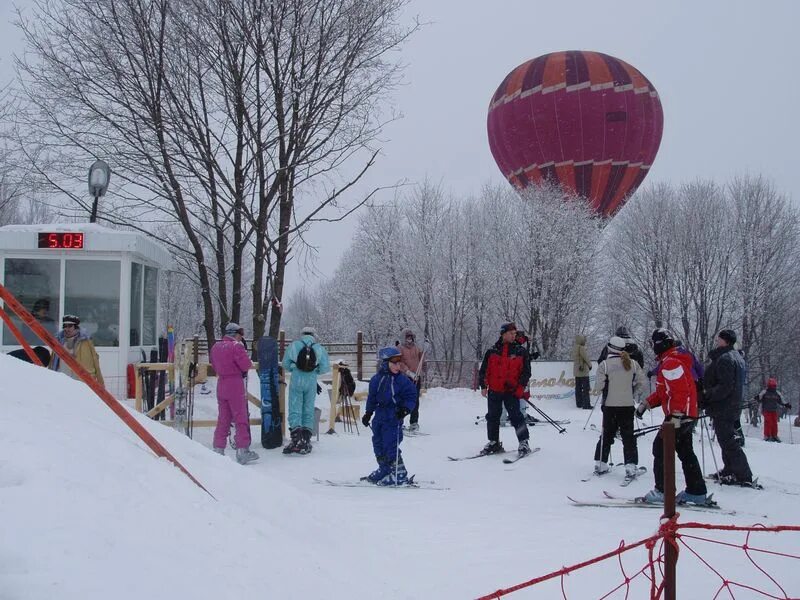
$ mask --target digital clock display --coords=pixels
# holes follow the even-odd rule
[[[84,234],[79,232],[43,232],[38,234],[38,248],[55,249],[84,249]]]

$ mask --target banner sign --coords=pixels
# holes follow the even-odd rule
[[[530,392],[532,400],[575,400],[575,379],[573,375],[573,361],[532,361],[531,368]],[[597,369],[597,363],[592,360],[592,370],[590,374],[590,384],[592,389],[594,388],[595,376]]]

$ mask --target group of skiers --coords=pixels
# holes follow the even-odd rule
[[[686,487],[675,499],[680,503],[704,504],[707,500],[707,488],[693,445],[693,432],[703,410],[710,419],[722,454],[723,467],[710,478],[724,484],[746,486],[753,486],[753,477],[742,445],[737,438],[736,429],[741,410],[746,376],[746,365],[742,354],[735,349],[736,335],[731,329],[720,330],[715,339],[715,348],[709,353],[709,360],[705,366],[666,329],[658,328],[651,333],[651,344],[658,363],[646,376],[643,370],[643,355],[625,327],[620,327],[606,345],[598,362],[594,393],[602,396],[602,433],[595,450],[595,473],[602,474],[609,470],[608,460],[609,450],[618,431],[622,438],[626,477],[635,478],[638,471],[638,452],[634,430],[634,415],[641,419],[646,410],[661,406],[665,419],[675,426],[675,449],[682,466]],[[777,391],[777,381],[770,377],[766,389],[757,396],[765,415],[764,440],[777,441],[777,411],[779,406],[788,406]],[[663,502],[663,441],[660,429],[652,446],[655,487],[643,497],[645,502]],[[577,336],[573,356],[576,361],[585,361],[585,337]],[[655,390],[637,404],[635,399],[643,395],[646,378],[655,377]],[[576,403],[582,407],[583,386],[579,385],[576,377]]]
[[[379,350],[379,366],[369,385],[369,391],[362,423],[372,429],[372,443],[378,468],[363,478],[378,485],[401,485],[407,482],[408,476],[399,447],[403,437],[403,421],[407,415],[411,415],[410,431],[418,430],[420,381],[419,372],[425,352],[417,346],[413,332],[406,329],[403,343]],[[244,329],[236,323],[229,323],[225,329],[225,336],[211,348],[210,361],[218,377],[217,392],[219,414],[214,436],[213,446],[215,453],[224,454],[231,423],[235,428],[236,461],[243,465],[258,459],[259,455],[250,449],[251,441],[246,393],[246,378],[252,364],[243,343]],[[316,339],[316,331],[310,327],[303,327],[300,338],[292,342],[286,350],[282,364],[284,373],[289,375],[288,418],[290,440],[283,450],[284,454],[306,454],[312,451],[311,438],[314,426],[315,397],[320,389],[317,378],[331,370],[328,351]]]

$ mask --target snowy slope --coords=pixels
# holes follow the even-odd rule
[[[531,428],[533,444],[543,450],[513,466],[503,465],[499,456],[452,464],[446,456],[471,454],[485,443],[485,426],[475,424],[475,417],[486,412],[483,398],[468,390],[432,390],[423,398],[421,426],[432,435],[405,439],[402,447],[409,472],[449,490],[367,489],[336,488],[313,484],[313,478],[356,479],[375,467],[368,433],[324,435],[308,457],[284,457],[279,450],[266,451],[254,444],[262,460],[245,467],[209,451],[211,430],[197,430],[194,441],[148,419],[139,419],[217,498],[213,500],[167,462],[156,458],[84,385],[0,355],[0,513],[4,517],[0,542],[0,599],[175,598],[473,598],[614,549],[622,538],[629,542],[652,535],[658,526],[658,511],[579,508],[568,505],[565,495],[599,500],[603,488],[628,495],[639,495],[653,485],[649,474],[626,489],[618,487],[619,474],[583,483],[579,480],[591,470],[596,433],[582,428],[588,413],[558,402],[539,406],[554,417],[573,419],[565,435],[544,424]],[[798,445],[762,443],[752,431],[747,450],[752,467],[769,489],[762,492],[709,486],[724,507],[737,510],[736,516],[692,513],[689,520],[738,524],[795,522],[800,484]],[[571,575],[565,583],[569,598],[597,598],[623,582],[619,566],[613,560]],[[720,585],[685,552],[678,566],[682,598],[710,598]],[[713,549],[709,553],[715,566],[749,583],[773,591],[741,552]],[[772,558],[766,566],[792,597],[800,597],[800,571],[794,561]],[[560,598],[557,580],[519,592],[511,598]],[[797,534],[769,535],[766,547],[796,553]],[[651,435],[640,440],[640,464],[650,466]],[[633,551],[625,566],[636,570],[645,564],[645,552]],[[512,429],[504,427],[500,434],[507,448],[516,448]],[[213,409],[213,396],[198,396],[199,413]],[[646,581],[628,597],[646,598]],[[714,470],[706,446],[706,471]],[[611,457],[621,458],[621,446],[614,446]],[[780,431],[788,443],[789,430]]]

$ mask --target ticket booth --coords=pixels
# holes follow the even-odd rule
[[[147,354],[157,345],[158,336],[166,334],[160,319],[159,289],[162,273],[172,269],[173,260],[166,248],[141,233],[108,229],[98,224],[9,225],[0,228],[0,281],[52,333],[58,332],[64,314],[79,316],[81,329],[91,336],[97,350],[107,389],[118,399],[126,398],[126,369],[128,364],[140,361],[143,349]],[[20,347],[8,328],[3,326],[0,335],[0,350],[7,352]],[[12,315],[28,341],[34,344],[42,343],[33,332]]]

